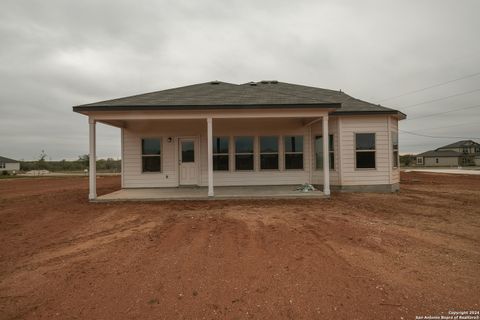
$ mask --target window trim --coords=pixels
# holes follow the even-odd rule
[[[400,167],[399,150],[399,136],[397,131],[391,131],[391,137],[392,155],[392,168],[397,169]],[[396,134],[397,136],[397,147],[396,149],[393,140],[393,135]],[[395,156],[395,151],[397,154],[396,158]],[[395,157],[396,159],[396,166],[395,163]]]
[[[335,134],[331,133],[329,133],[329,138],[332,137],[332,149],[331,151],[329,147],[329,157],[332,153],[334,161],[332,163],[329,158],[329,171],[335,172],[337,169],[335,165]],[[317,137],[321,137],[323,141],[323,134],[315,134],[313,137],[313,149],[312,147],[313,153],[313,159],[315,170],[316,171],[322,171],[323,173],[323,165],[321,169],[317,167],[316,157],[317,153],[316,146],[316,139]],[[331,167],[332,165],[333,163],[333,168]],[[329,146],[330,148],[330,144],[329,142]],[[322,148],[322,152],[323,154],[323,150]]]
[[[416,157],[416,164],[418,165],[422,165],[424,164],[424,160],[423,157]],[[422,161],[419,161],[420,160]]]
[[[280,149],[281,137],[277,135],[259,135],[258,138],[258,148],[259,152],[258,157],[259,164],[258,165],[259,171],[280,171]],[[273,138],[277,138],[277,152],[262,152],[261,147],[261,139],[262,137]],[[261,156],[264,155],[277,155],[277,168],[275,169],[262,169],[261,164]]]
[[[377,162],[377,133],[375,132],[354,132],[354,137],[353,135],[354,143],[354,162],[355,170],[362,171],[373,171],[378,170]],[[357,150],[356,139],[356,135],[359,134],[372,134],[374,135],[375,143],[375,149],[373,150]],[[373,168],[357,168],[357,153],[360,152],[374,152],[375,156],[375,167]]]
[[[162,137],[154,136],[145,136],[140,138],[140,170],[141,174],[148,174],[146,175],[155,174],[162,174],[163,172],[163,167],[164,163],[163,158],[163,141]],[[143,152],[142,147],[144,138],[145,139],[158,139],[160,143],[160,154],[148,154],[144,155]],[[160,157],[160,166],[159,171],[144,171],[143,168],[143,158],[146,157]]]
[[[284,135],[282,136],[283,150],[283,171],[305,171],[305,154],[304,156],[305,150],[304,152],[305,146],[305,135],[301,134],[299,135],[293,134],[289,134],[291,135]],[[302,137],[302,152],[293,152],[291,151],[287,152],[285,146],[285,138],[287,138],[288,137]],[[286,168],[286,155],[288,154],[302,154],[302,168],[300,169],[297,168],[293,169]]]
[[[213,162],[214,156],[227,156],[227,164],[228,168],[227,170],[223,170],[213,169],[214,172],[229,172],[231,171],[230,158],[230,152],[231,148],[230,147],[230,143],[231,137],[227,135],[223,135],[225,136],[213,136],[212,138],[213,140],[217,138],[226,138],[227,140],[227,152],[225,153],[214,153],[213,150],[213,146],[212,149],[212,164]],[[213,142],[212,140],[212,146],[213,144],[214,140]]]
[[[6,169],[6,163],[4,162],[0,162],[0,169]]]
[[[236,172],[252,172],[256,171],[255,156],[255,144],[256,136],[254,135],[242,135],[238,136],[234,136],[233,139],[233,147],[234,145],[233,154],[233,159],[234,165],[232,169]],[[241,153],[237,153],[236,143],[236,139],[239,138],[243,138],[245,137],[252,138],[252,153],[247,153],[243,152]],[[252,160],[253,168],[251,169],[241,170],[237,169],[236,164],[236,156],[239,155],[252,155]]]

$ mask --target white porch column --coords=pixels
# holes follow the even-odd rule
[[[97,198],[96,190],[96,123],[93,118],[89,117],[89,199],[92,200]]]
[[[323,182],[324,188],[323,186],[323,191],[325,195],[330,195],[330,188],[329,169],[330,165],[329,164],[329,143],[328,120],[328,114],[322,117],[323,143]]]
[[[207,119],[207,156],[208,162],[207,160],[208,166],[208,196],[213,198],[214,194],[213,181],[213,137],[212,122],[212,118],[210,117],[208,118]]]

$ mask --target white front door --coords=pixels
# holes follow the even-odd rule
[[[191,138],[179,138],[179,185],[192,185],[197,184],[197,165],[196,160],[197,156],[195,150],[195,140]]]

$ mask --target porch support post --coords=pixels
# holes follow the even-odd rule
[[[213,181],[213,137],[212,122],[212,118],[208,116],[207,121],[207,154],[208,162],[207,160],[208,166],[208,196],[213,198],[214,194]]]
[[[330,195],[330,189],[329,168],[330,168],[329,161],[329,142],[328,119],[328,114],[327,114],[323,116],[322,125],[323,135],[322,133],[323,139],[323,191],[325,195]]]
[[[93,118],[89,117],[89,199],[92,200],[96,199],[97,195],[96,190],[96,123]]]

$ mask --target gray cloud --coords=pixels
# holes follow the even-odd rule
[[[476,1],[339,1],[166,1],[2,1],[0,8],[0,154],[8,157],[30,159],[36,157],[43,148],[53,159],[74,158],[87,152],[87,119],[70,111],[73,105],[216,79],[237,83],[266,79],[272,79],[342,90],[356,97],[373,102],[413,90],[480,71],[480,43],[478,39],[480,2]],[[470,94],[421,105],[403,110],[413,119],[401,122],[401,129],[427,135],[480,137],[480,126],[474,124],[480,118],[480,107],[434,117],[414,118],[461,107],[480,105],[480,91]],[[387,106],[399,108],[465,91],[480,88],[479,76],[381,103]],[[118,156],[120,150],[118,129],[99,125],[98,156]],[[402,152],[418,152],[456,140],[421,137],[400,133]]]

